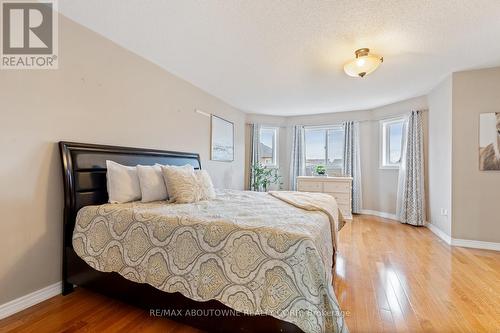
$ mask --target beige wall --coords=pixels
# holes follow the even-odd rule
[[[60,16],[60,70],[0,71],[1,120],[0,125],[0,175],[0,209],[2,218],[0,225],[0,304],[61,280],[62,194],[61,170],[56,141],[63,140],[197,152],[201,154],[202,164],[211,174],[217,187],[243,188],[244,176],[244,114],[186,82],[166,72],[157,66]],[[221,116],[235,123],[235,161],[231,163],[209,161],[210,124],[209,118],[193,112],[196,108]]]
[[[452,82],[451,75],[442,82],[428,95],[429,107],[429,171],[428,175],[429,189],[429,222],[436,226],[451,237],[452,205],[451,189],[452,183],[451,175],[452,159]],[[448,214],[441,214],[442,209],[446,210]]]
[[[363,204],[364,209],[394,214],[396,210],[396,205],[398,170],[379,169],[379,143],[380,137],[379,120],[407,114],[412,110],[427,110],[427,98],[422,96],[371,110],[321,114],[317,115],[286,117],[276,117],[251,114],[247,115],[247,122],[252,123],[280,126],[280,136],[286,135],[286,141],[280,140],[280,171],[286,180],[284,188],[288,188],[289,171],[292,136],[292,127],[297,124],[306,125],[325,125],[338,124],[347,120],[360,121],[360,141],[362,170]],[[425,134],[427,134],[427,113],[425,115]]]
[[[392,214],[396,214],[396,206],[399,169],[382,169],[379,167],[380,153],[380,137],[381,137],[379,120],[408,114],[411,110],[428,110],[427,98],[423,96],[392,104],[372,110],[372,120],[368,122],[366,130],[368,134],[361,134],[362,167],[363,193],[363,208]],[[424,173],[427,174],[427,112],[424,112]]]
[[[478,149],[479,145],[479,113],[500,112],[500,67],[495,68],[453,73],[453,119],[452,123],[453,139],[452,175],[453,187],[452,191],[453,201],[453,211],[452,234],[454,238],[476,240],[500,243],[500,216],[499,212],[500,196],[500,171],[479,171]]]

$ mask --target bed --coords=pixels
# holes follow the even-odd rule
[[[109,159],[125,165],[151,165],[156,163],[175,165],[191,164],[195,169],[201,169],[199,154],[61,142],[60,147],[62,159],[65,195],[63,257],[63,295],[71,292],[76,284],[149,309],[153,315],[164,315],[208,331],[227,332],[345,332],[347,329],[331,286],[331,266],[333,262],[333,250],[337,226],[333,229],[336,211],[320,211],[314,207],[316,201],[321,201],[321,194],[311,203],[308,198],[282,193],[271,194],[240,191],[218,191],[216,199],[192,204],[168,204],[164,202],[115,204],[107,204],[105,161]]]

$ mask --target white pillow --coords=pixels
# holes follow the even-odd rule
[[[169,198],[171,202],[184,203],[190,203],[198,201],[199,194],[198,187],[198,179],[195,173],[192,165],[176,166],[169,166],[171,165],[164,166],[162,165],[161,167],[165,181]]]
[[[162,173],[161,165],[147,166],[138,165],[137,170],[142,198],[141,201],[143,202],[147,202],[163,200],[167,200],[167,191],[164,179]]]
[[[199,200],[209,200],[213,199],[217,196],[216,195],[212,181],[210,176],[206,170],[195,170],[195,174],[197,178],[199,195]]]
[[[108,160],[106,161],[107,171],[107,188],[110,203],[123,203],[141,199],[141,191],[136,167],[124,166],[118,163]]]

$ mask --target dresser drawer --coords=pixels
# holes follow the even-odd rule
[[[325,182],[324,185],[324,192],[341,192],[348,193],[351,191],[351,187],[350,182]]]
[[[328,192],[324,192],[326,193],[334,197],[335,197],[336,200],[339,201],[349,202],[351,198],[351,194],[347,192],[348,193],[332,192],[334,193]]]
[[[322,192],[323,190],[323,184],[322,182],[310,181],[299,181],[298,184],[298,191],[311,192]]]
[[[350,193],[326,193],[332,196],[336,199],[338,205],[341,206],[341,205],[350,206],[351,202],[351,197]]]
[[[352,183],[351,178],[341,177],[310,177],[305,176],[297,178],[297,190],[304,192],[321,192],[332,196],[336,199],[337,205],[344,218],[348,219],[352,219],[351,207],[352,205],[352,195],[351,190]]]

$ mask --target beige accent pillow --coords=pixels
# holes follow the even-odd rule
[[[191,203],[199,200],[198,179],[195,174],[193,166],[189,165],[179,166],[163,166],[162,164],[161,168],[166,185],[169,198],[171,202],[184,203]]]
[[[195,175],[196,175],[199,188],[199,200],[209,200],[213,199],[217,196],[216,195],[212,181],[210,176],[206,170],[195,170]]]

